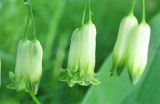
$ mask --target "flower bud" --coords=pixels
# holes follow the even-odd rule
[[[145,23],[141,23],[140,25],[135,28],[131,38],[130,40],[131,40],[129,44],[130,44],[129,47],[130,45],[128,52],[128,66],[130,78],[133,84],[136,84],[139,80],[141,77],[143,73],[147,63],[148,51],[149,43],[150,39],[150,35],[151,31],[149,25]]]
[[[96,28],[94,24],[93,23],[83,24],[80,28],[78,28],[74,31],[71,39],[71,43],[68,58],[68,66],[67,70],[68,76],[68,82],[70,86],[72,86],[76,83],[80,84],[81,85],[86,86],[90,84],[94,84],[95,85],[99,83],[99,81],[94,78],[94,72],[95,62],[95,58],[96,40]]]
[[[17,57],[16,61],[15,74],[14,73],[10,73],[10,77],[13,81],[11,85],[9,87],[16,89],[17,89],[17,91],[25,90],[34,94],[37,94],[37,92],[40,80],[42,73],[42,54],[43,54],[41,45],[39,41],[37,40],[30,41],[28,40],[21,40],[19,43],[17,51]]]
[[[132,16],[134,15],[128,15],[130,16],[126,16],[122,21],[120,25],[118,36],[115,46],[113,51],[112,58],[113,63],[111,71],[111,75],[115,74],[120,75],[120,74],[125,66],[126,62],[127,54],[129,39],[129,38],[131,34],[133,29],[138,25],[138,21],[137,21],[136,17]]]

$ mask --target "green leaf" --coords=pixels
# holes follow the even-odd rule
[[[160,51],[160,47],[159,48],[157,52],[155,56],[155,58],[150,68],[149,69],[149,70],[146,77],[145,78],[143,82],[139,88],[140,89],[137,89],[133,90],[131,94],[125,99],[124,98],[123,104],[136,104],[134,103],[139,104],[159,104],[160,102],[160,83],[159,78],[160,80],[160,76],[159,72],[160,74],[159,66],[158,68],[160,61],[160,52],[159,53],[158,51]]]
[[[82,104],[122,104],[124,103],[129,104],[132,102],[137,104],[150,104],[156,103],[154,104],[160,103],[160,101],[158,98],[160,98],[160,81],[158,82],[157,82],[160,77],[159,73],[158,72],[158,66],[160,67],[158,63],[159,61],[160,63],[160,58],[159,54],[157,57],[158,49],[159,45],[160,47],[160,28],[159,30],[160,24],[160,14],[151,20],[150,25],[152,30],[150,46],[149,51],[149,58],[147,67],[144,74],[143,74],[142,78],[139,83],[135,86],[132,85],[129,80],[128,74],[126,69],[120,77],[110,77],[110,75],[109,71],[112,63],[111,56],[108,57],[101,69],[99,73],[100,74],[99,78],[101,82],[101,85],[97,86],[91,86],[84,99],[82,102]],[[148,103],[147,102],[147,101],[151,101]],[[159,102],[157,102],[155,101],[159,101]]]

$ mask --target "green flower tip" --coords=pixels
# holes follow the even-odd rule
[[[117,75],[119,76],[122,72],[124,68],[126,63],[127,57],[128,44],[130,40],[129,41],[130,33],[131,35],[133,29],[138,25],[138,22],[135,16],[131,15],[124,17],[121,22],[119,29],[118,36],[115,46],[113,50],[112,59],[113,63],[110,73],[111,71],[111,76],[113,75]]]
[[[141,77],[143,73],[141,72],[142,73],[138,72],[136,73],[132,72],[129,72],[129,76],[132,84],[135,85],[136,85],[141,78]],[[139,70],[141,70],[140,68]]]
[[[18,91],[24,90],[30,93],[37,94],[37,92],[38,88],[42,73],[42,57],[43,53],[41,45],[39,41],[37,40],[30,41],[28,40],[21,40],[18,45],[17,52],[16,64],[15,73],[11,72],[10,71],[9,76],[12,82],[11,84],[7,86],[8,88],[15,89]]]
[[[67,81],[70,87],[71,86],[72,86],[76,84],[76,83],[83,86],[87,86],[91,84],[95,85],[99,84],[99,81],[94,78],[94,72],[95,62],[95,58],[96,40],[96,28],[94,24],[92,23],[88,23],[83,25],[79,28],[78,28],[74,31],[72,35],[70,48],[69,51],[68,60],[68,64],[66,74],[60,78],[64,81]]]

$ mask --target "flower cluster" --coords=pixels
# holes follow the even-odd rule
[[[76,82],[77,83],[83,86],[88,86],[86,85],[92,84],[96,85],[99,84],[99,81],[94,78],[94,72],[95,62],[95,58],[96,40],[96,29],[95,25],[91,22],[84,24],[80,27],[75,30],[72,35],[71,43],[69,51],[68,60],[67,75],[67,79],[69,86],[73,86]]]
[[[120,75],[120,74],[125,66],[127,65],[130,78],[133,84],[136,84],[139,80],[141,78],[142,74],[143,73],[147,63],[148,51],[149,44],[150,38],[150,30],[151,32],[149,25],[144,21],[142,21],[139,25],[136,18],[132,15],[129,15],[122,20],[119,31],[118,38],[115,45],[113,53],[113,64],[111,72],[111,74],[115,74]]]
[[[129,37],[130,37],[132,32],[133,32],[133,30],[138,24],[138,22],[135,16],[131,15],[125,17],[124,18],[121,23],[120,26],[118,36],[117,41],[114,48],[113,53],[113,66],[111,71],[113,75],[114,74],[120,75],[122,71],[122,70],[125,65],[127,58],[127,54],[129,43],[130,42]]]

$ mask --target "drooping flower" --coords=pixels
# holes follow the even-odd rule
[[[40,80],[42,73],[42,57],[43,53],[41,45],[39,41],[37,40],[30,41],[25,39],[26,40],[21,40],[18,45],[17,52],[16,65],[15,70],[15,74],[11,72],[9,74],[12,81],[12,84],[7,87],[15,89],[18,91],[24,90],[33,94],[37,94],[37,92]]]
[[[77,83],[83,86],[88,86],[86,85],[92,84],[96,85],[99,84],[99,81],[94,78],[94,72],[95,62],[95,58],[96,40],[96,28],[94,24],[90,22],[86,24],[84,24],[79,28],[78,28],[74,31],[72,35],[70,48],[69,51],[68,59],[67,74],[67,79],[69,86],[72,86]]]
[[[143,22],[140,25],[135,28],[131,38],[130,41],[130,46],[128,50],[128,65],[130,78],[133,84],[136,84],[138,82],[142,75],[146,66],[147,62],[148,54],[148,50],[150,38],[150,32],[151,34],[150,30],[151,31],[150,27],[147,23]]]
[[[111,75],[114,74],[120,75],[122,71],[125,66],[127,59],[127,53],[129,41],[130,41],[129,38],[133,30],[138,24],[138,22],[135,16],[131,15],[124,17],[122,21],[121,22],[119,29],[118,37],[113,51],[112,58],[113,63],[111,71]]]

